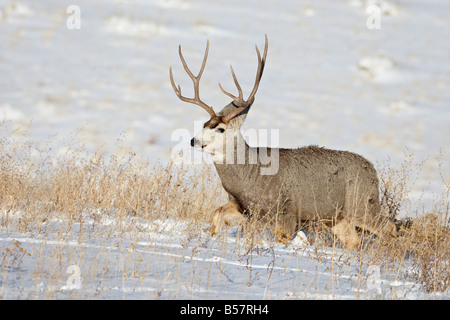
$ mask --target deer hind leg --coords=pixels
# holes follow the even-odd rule
[[[220,229],[224,226],[240,225],[244,223],[246,219],[242,213],[242,209],[236,201],[231,200],[223,206],[218,208],[215,212],[213,216],[212,223],[213,224],[212,233],[213,235],[219,233]]]
[[[347,193],[344,207],[348,217],[352,219],[352,223],[359,228],[381,237],[395,237],[397,233],[395,224],[388,218],[383,216],[381,205],[379,201],[378,180],[373,179],[370,181],[365,181],[365,183],[361,180],[358,182],[349,181],[349,188]]]
[[[378,219],[373,219],[371,220],[367,219],[363,222],[359,221],[355,221],[355,225],[360,228],[378,236],[387,238],[392,237],[397,237],[397,229],[394,223],[387,218],[381,217],[375,217]]]
[[[357,232],[356,231],[355,226],[348,217],[344,217],[333,226],[331,230],[344,245],[345,248],[350,249],[355,249],[360,244],[361,240]]]
[[[385,237],[395,237],[397,233],[395,224],[388,218],[383,216],[381,206],[378,200],[378,193],[374,192],[366,201],[363,201],[356,206],[356,208],[352,209],[354,225],[360,228],[378,236]]]

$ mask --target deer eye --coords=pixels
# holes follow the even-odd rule
[[[216,132],[222,133],[226,130],[222,128],[218,128],[217,130],[216,128]]]

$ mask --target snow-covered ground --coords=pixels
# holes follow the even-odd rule
[[[118,143],[124,152],[134,152],[154,162],[170,160],[172,147],[179,143],[171,134],[178,129],[188,130],[194,135],[194,121],[207,120],[207,114],[200,108],[179,101],[170,86],[168,70],[172,65],[175,79],[189,96],[192,88],[178,58],[178,44],[182,43],[184,56],[195,71],[199,67],[207,38],[210,42],[209,58],[201,83],[202,99],[218,110],[230,101],[218,88],[219,81],[227,88],[235,88],[228,67],[231,62],[246,94],[253,84],[256,61],[255,44],[262,48],[265,34],[269,37],[269,51],[266,68],[255,102],[243,128],[279,129],[279,146],[292,147],[312,144],[357,152],[375,163],[390,159],[391,167],[401,166],[405,150],[425,164],[412,190],[425,202],[444,192],[450,183],[450,143],[448,134],[450,111],[450,3],[445,0],[264,1],[228,1],[148,0],[120,1],[0,0],[0,117],[19,129],[13,133],[23,139],[60,141],[60,153],[72,133],[79,135],[90,150],[102,149],[106,155],[116,150]],[[118,245],[111,236],[105,241],[101,232],[88,231],[90,238],[80,239],[81,230],[70,233],[66,242],[54,239],[50,230],[44,240],[31,234],[10,234],[0,229],[0,249],[21,247],[26,251],[42,250],[40,258],[60,252],[62,261],[58,270],[35,270],[40,267],[24,253],[19,267],[2,280],[2,296],[7,298],[48,297],[130,298],[139,297],[187,298],[364,298],[373,293],[361,279],[367,276],[366,270],[356,270],[352,263],[336,262],[333,252],[322,252],[323,261],[307,259],[308,248],[263,247],[258,254],[243,255],[236,249],[235,236],[224,242],[205,240],[200,232],[187,242],[183,226],[172,221],[161,221],[162,230],[141,232],[139,242],[123,237]],[[381,274],[379,297],[424,297],[415,285]],[[64,290],[68,262],[80,268],[83,290]],[[130,263],[145,266],[136,274],[145,276],[133,278]],[[67,10],[71,4],[80,10],[79,22],[76,11]],[[94,227],[106,228],[110,225],[103,221]],[[378,7],[381,14],[378,21],[373,15]],[[379,28],[368,28],[374,21],[379,23]],[[98,270],[85,270],[86,266],[97,266]],[[91,258],[99,263],[86,264]],[[80,259],[74,262],[72,254]]]
[[[291,245],[262,241],[249,250],[240,236],[239,229],[235,228],[217,238],[199,229],[193,229],[186,223],[170,220],[148,222],[136,219],[116,220],[106,216],[98,217],[85,217],[84,224],[73,223],[71,232],[64,221],[52,219],[46,222],[40,235],[0,232],[0,246],[10,250],[1,271],[8,275],[1,279],[0,296],[9,299],[247,299],[440,299],[448,297],[440,293],[426,294],[417,283],[399,278],[396,272],[386,272],[375,265],[368,265],[364,258],[353,252],[346,252],[341,249],[323,248],[301,245]]]

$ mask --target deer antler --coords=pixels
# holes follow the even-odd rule
[[[179,55],[182,62],[184,68],[187,73],[192,80],[194,85],[194,98],[188,98],[181,95],[181,89],[180,85],[176,86],[174,82],[172,72],[171,66],[169,70],[170,76],[170,80],[173,88],[176,94],[180,100],[198,105],[204,109],[210,114],[211,118],[217,116],[212,107],[208,106],[207,104],[200,100],[199,93],[199,82],[205,67],[209,49],[209,41],[208,39],[204,57],[201,68],[197,76],[194,76],[188,67],[184,58],[181,51],[181,44],[179,47]]]
[[[231,72],[236,86],[238,90],[238,97],[235,96],[228,92],[224,90],[219,82],[219,86],[222,92],[233,99],[233,101],[238,107],[231,112],[223,118],[223,122],[228,123],[231,119],[237,115],[245,109],[253,104],[255,97],[256,92],[257,92],[264,68],[268,49],[268,39],[266,34],[265,37],[265,45],[263,57],[261,60],[261,55],[259,50],[256,45],[256,50],[258,58],[258,67],[254,87],[252,91],[247,100],[244,100],[242,90],[239,84],[233,69],[231,65],[230,66]]]

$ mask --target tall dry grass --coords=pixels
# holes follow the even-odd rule
[[[416,162],[412,153],[406,153],[404,162],[398,168],[392,168],[390,162],[379,164],[380,186],[384,213],[396,223],[398,232],[398,237],[376,241],[367,246],[365,254],[370,264],[378,264],[397,273],[400,278],[416,281],[429,293],[442,292],[449,292],[450,286],[450,182],[442,180],[444,187],[444,192],[435,199],[431,208],[426,209],[421,206],[420,198],[413,201],[410,194],[423,169],[424,161]]]
[[[209,221],[211,209],[224,201],[224,194],[214,171],[207,167],[196,166],[188,168],[171,164],[150,164],[131,153],[121,157],[115,155],[105,158],[97,152],[87,153],[82,144],[65,145],[65,152],[57,154],[51,150],[43,150],[30,143],[22,143],[14,139],[11,131],[4,133],[0,141],[0,199],[3,212],[0,223],[4,227],[11,223],[8,213],[15,212],[27,212],[14,228],[18,231],[27,231],[38,221],[44,222],[50,214],[64,216],[68,221],[81,222],[87,212],[95,212],[107,215],[112,213],[116,217],[132,216],[147,219],[194,219],[201,223]]]

